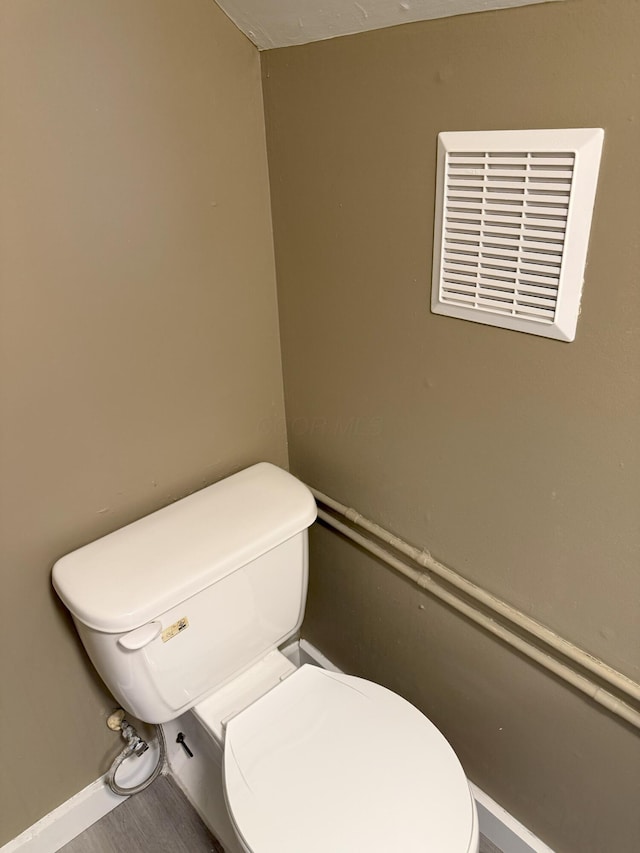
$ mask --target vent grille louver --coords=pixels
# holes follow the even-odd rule
[[[525,316],[537,322],[554,322],[575,158],[574,154],[505,154],[452,152],[447,156],[446,197],[441,299],[452,304],[472,305],[479,310],[490,310],[514,316]]]
[[[576,271],[574,250],[573,282],[566,286],[570,226],[585,224],[584,209],[577,218],[572,216],[577,186],[579,146],[537,148],[534,137],[547,142],[554,133],[575,138],[576,134],[597,134],[601,149],[602,131],[518,131],[440,134],[438,189],[440,196],[437,210],[434,263],[434,312],[570,340],[575,333],[584,264]],[[582,248],[586,250],[597,172],[596,168]],[[574,297],[573,321],[560,301],[566,292]],[[487,145],[467,149],[464,137],[470,145],[484,137]],[[526,141],[535,143],[526,148],[521,144]]]

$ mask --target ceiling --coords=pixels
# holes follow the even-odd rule
[[[474,12],[528,5],[556,0],[217,0],[218,4],[232,20],[260,50],[300,44],[412,22]]]

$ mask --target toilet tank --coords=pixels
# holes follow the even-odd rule
[[[316,518],[316,505],[308,488],[287,472],[269,463],[259,463],[58,559],[53,569],[53,586],[72,615],[80,637],[97,671],[122,706],[141,720],[157,724],[173,719],[297,632],[303,619],[308,577],[307,530]]]

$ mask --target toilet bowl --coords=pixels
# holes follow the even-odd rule
[[[478,843],[474,804],[465,775],[449,744],[435,727],[409,703],[379,685],[355,677],[330,673],[307,664],[227,725],[224,755],[224,779],[227,805],[234,827],[246,853],[346,853],[350,851],[402,851],[406,853],[476,851]]]
[[[198,704],[190,712],[217,748],[215,764],[220,766],[220,790],[237,844],[234,850],[255,853],[298,851],[344,853],[357,850],[385,853],[392,850],[450,853],[476,853],[479,844],[476,808],[460,762],[444,737],[422,713],[396,694],[372,682],[306,664],[299,668],[276,650],[237,679]],[[226,837],[219,826],[218,837]]]
[[[315,503],[307,488],[283,470],[263,462],[63,557],[54,568],[53,585],[73,616],[81,638],[99,674],[126,710],[149,723],[169,722],[189,711],[219,750],[221,768],[211,763],[209,784],[224,797],[224,812],[235,834],[233,846],[247,853],[386,853],[478,853],[477,813],[465,774],[451,746],[433,724],[406,700],[374,682],[304,664],[298,668],[278,649],[297,632],[302,619],[307,587],[307,529],[315,518]],[[215,823],[219,808],[204,816],[214,833],[226,839]],[[113,592],[126,581],[127,596]]]

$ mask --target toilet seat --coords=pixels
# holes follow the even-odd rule
[[[387,853],[392,849],[408,853],[468,853],[477,849],[476,813],[466,777],[452,748],[433,724],[408,702],[385,688],[365,680],[305,665],[227,723],[224,753],[224,782],[228,811],[243,846],[251,853]]]

